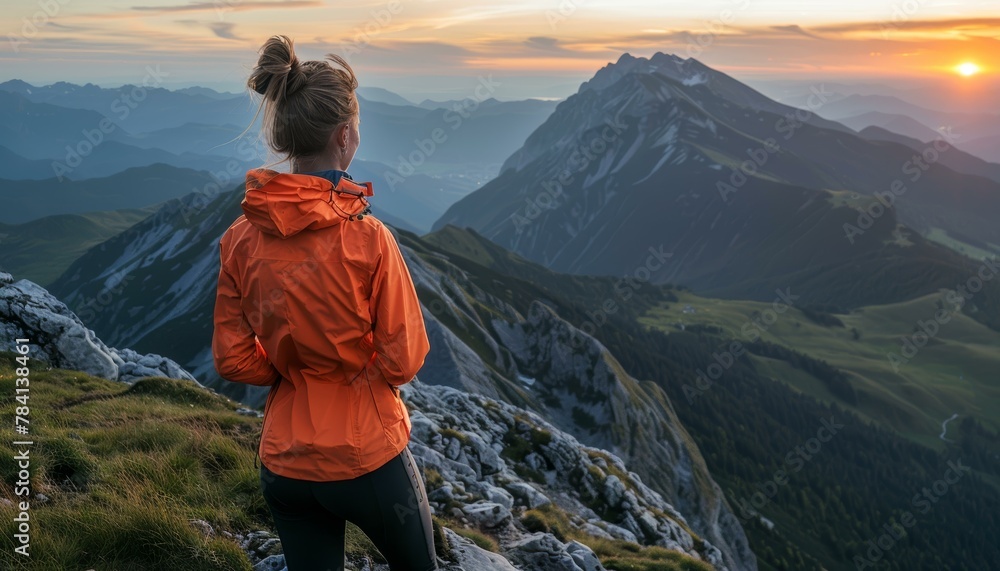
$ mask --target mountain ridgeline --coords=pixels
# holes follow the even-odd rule
[[[827,304],[845,309],[906,299],[956,286],[976,275],[980,265],[924,237],[934,231],[961,236],[980,244],[1000,244],[1000,229],[992,215],[1000,210],[1000,181],[953,171],[939,157],[960,153],[945,139],[927,144],[920,152],[897,142],[867,140],[843,126],[820,118],[825,93],[817,87],[810,111],[784,106],[694,60],[659,54],[649,59],[626,56],[603,69],[558,108],[505,163],[498,177],[453,205],[435,225],[469,227],[506,248],[560,272],[629,276],[643,274],[654,282],[682,284],[709,295],[769,301],[777,288],[790,288],[807,303]],[[1000,309],[1000,279],[989,282],[972,306]],[[650,247],[669,254],[668,258],[646,268]],[[1000,327],[997,311],[980,311],[979,316],[992,327]]]

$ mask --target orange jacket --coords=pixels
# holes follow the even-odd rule
[[[220,376],[231,381],[272,387],[268,397],[259,452],[263,464],[278,475],[314,481],[342,480],[356,477],[376,469],[399,453],[408,443],[411,422],[396,386],[410,381],[422,365],[429,348],[420,306],[411,278],[392,233],[371,215],[358,219],[372,193],[370,182],[363,186],[342,177],[336,188],[326,178],[256,169],[247,173],[243,212],[220,239],[221,263],[214,314],[213,359]]]

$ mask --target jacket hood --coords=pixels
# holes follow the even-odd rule
[[[347,220],[356,220],[370,211],[366,198],[373,195],[371,183],[356,183],[343,176],[335,187],[331,181],[321,177],[301,174],[281,173],[268,169],[252,169],[246,175],[246,190],[241,206],[248,221],[263,232],[287,238],[307,229],[319,229],[335,225]]]

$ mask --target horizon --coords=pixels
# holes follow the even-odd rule
[[[19,78],[35,86],[64,81],[105,87],[141,82],[145,67],[160,65],[166,74],[161,86],[173,89],[196,86],[232,93],[245,92],[245,81],[264,39],[279,32],[294,38],[300,59],[320,59],[328,52],[343,54],[355,68],[362,86],[384,88],[412,101],[463,98],[480,76],[492,76],[499,84],[496,99],[564,99],[601,68],[626,53],[642,58],[661,52],[698,60],[762,91],[801,83],[882,84],[882,88],[913,91],[934,90],[941,96],[984,103],[1000,91],[1000,49],[996,49],[1000,20],[981,1],[960,5],[903,0],[876,7],[860,0],[844,1],[833,7],[801,6],[790,12],[780,0],[708,2],[695,7],[680,2],[656,3],[640,0],[614,4],[593,0],[561,0],[548,3],[497,3],[471,8],[452,0],[429,4],[395,0],[376,1],[348,7],[317,0],[284,2],[229,0],[174,2],[123,9],[103,0],[84,6],[57,0],[48,8],[33,4],[15,7],[8,24],[2,81]]]

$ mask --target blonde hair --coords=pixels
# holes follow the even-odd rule
[[[260,49],[260,57],[247,82],[249,88],[263,96],[257,111],[258,116],[263,110],[263,132],[272,150],[291,159],[317,155],[326,148],[331,134],[337,127],[357,118],[360,112],[355,92],[358,82],[353,70],[344,58],[334,54],[328,54],[325,60],[300,62],[295,54],[293,41],[285,35],[275,35],[268,39]]]

